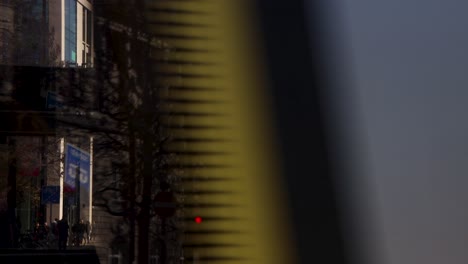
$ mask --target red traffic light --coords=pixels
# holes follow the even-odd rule
[[[194,221],[198,224],[199,224],[203,221],[202,217],[198,216],[197,215],[194,219]]]

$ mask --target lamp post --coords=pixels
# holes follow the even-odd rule
[[[81,203],[80,194],[81,191],[80,186],[80,166],[77,166],[76,170],[75,185],[75,204],[76,202],[75,222],[78,222],[80,218]]]

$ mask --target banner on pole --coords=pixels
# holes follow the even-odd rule
[[[80,187],[83,187],[89,190],[90,182],[90,156],[89,152],[87,152],[71,144],[67,144],[65,152],[65,170],[64,191],[75,191],[76,187],[77,177],[78,177],[80,183]]]

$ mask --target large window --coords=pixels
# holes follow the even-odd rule
[[[76,53],[77,47],[76,38],[77,40],[77,28],[76,24],[77,18],[77,13],[76,6],[77,8],[76,0],[65,0],[65,61],[68,62],[76,63],[77,59]]]
[[[91,56],[92,44],[92,28],[93,24],[92,17],[92,12],[83,6],[82,9],[82,34],[81,38],[83,46],[82,51],[82,61],[83,65],[91,65],[92,61],[91,60],[92,54]]]

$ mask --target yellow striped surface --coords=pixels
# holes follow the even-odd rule
[[[261,41],[254,33],[256,19],[248,1],[234,0],[200,1],[167,1],[150,1],[147,18],[151,31],[158,39],[152,52],[153,68],[161,86],[162,110],[167,113],[162,120],[173,140],[164,147],[170,152],[177,153],[177,158],[171,161],[182,181],[179,192],[183,198],[183,215],[185,232],[183,243],[185,258],[189,263],[255,263],[276,264],[295,263],[288,222],[288,215],[278,176],[279,164],[275,157],[274,132],[270,126],[269,100],[264,93],[266,83],[262,64]],[[205,220],[199,225],[192,220],[197,215]]]

